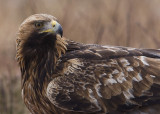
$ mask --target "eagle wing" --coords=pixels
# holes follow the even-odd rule
[[[48,84],[47,91],[47,95],[49,99],[53,104],[59,108],[70,111],[85,112],[92,112],[103,113],[110,112],[116,110],[129,110],[135,107],[145,105],[155,100],[159,99],[160,92],[155,91],[160,88],[160,50],[145,49],[141,49],[118,47],[107,46],[93,45],[89,45],[77,44],[72,41],[72,45],[68,45],[68,52],[64,55],[60,59],[54,74],[54,79]],[[75,44],[78,47],[73,48]]]

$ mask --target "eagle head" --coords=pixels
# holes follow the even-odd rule
[[[38,65],[40,62],[48,60],[47,58],[49,58],[53,60],[55,60],[54,63],[56,63],[56,60],[60,57],[61,57],[61,54],[65,53],[66,49],[66,45],[67,45],[64,37],[62,37],[63,33],[62,27],[61,26],[57,21],[57,19],[53,16],[46,14],[36,14],[32,15],[23,21],[19,28],[17,39],[17,55],[16,55],[18,62],[24,66],[23,64],[31,65],[31,62],[35,62],[35,60]]]
[[[60,38],[61,36],[62,38],[63,32],[61,25],[58,23],[56,18],[50,15],[46,14],[35,14],[29,17],[20,25],[18,35],[18,39],[25,40],[26,44],[30,46],[31,47],[38,48],[43,47],[43,48],[47,46],[53,46],[53,45],[55,42],[58,34]]]

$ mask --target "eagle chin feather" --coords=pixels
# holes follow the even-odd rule
[[[39,21],[43,22],[45,24],[49,24],[52,20],[56,21],[56,18],[50,15],[44,14],[35,14],[25,20],[20,27],[17,40],[17,53],[16,57],[21,70],[22,79],[22,93],[24,102],[32,114],[59,114],[63,113],[67,114],[84,113],[110,113],[131,112],[142,111],[141,108],[152,108],[153,104],[159,105],[160,103],[160,50],[152,49],[139,49],[126,47],[106,46],[91,44],[85,44],[79,43],[66,39],[58,34],[51,33],[43,34],[39,34],[39,30],[34,26],[34,22]]]

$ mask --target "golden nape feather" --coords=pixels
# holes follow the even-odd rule
[[[58,114],[93,113],[97,114],[106,113],[133,113],[139,111],[145,112],[145,109],[154,114],[159,112],[152,112],[155,111],[151,108],[160,104],[160,50],[152,49],[139,49],[124,47],[93,45],[89,45],[75,42],[64,38],[61,25],[57,22],[56,18],[50,15],[44,14],[36,14],[27,18],[20,26],[17,39],[17,60],[21,69],[22,81],[22,94],[24,102],[32,114]]]

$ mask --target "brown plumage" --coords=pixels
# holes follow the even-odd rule
[[[45,14],[35,14],[26,19],[21,25],[19,29],[17,41],[17,60],[20,66],[22,78],[22,94],[25,104],[32,114],[42,114],[81,113],[116,113],[131,111],[144,107],[148,107],[154,104],[160,104],[160,65],[160,50],[152,49],[139,49],[124,47],[93,45],[88,45],[65,39],[62,35],[63,31],[60,25],[53,16]]]

